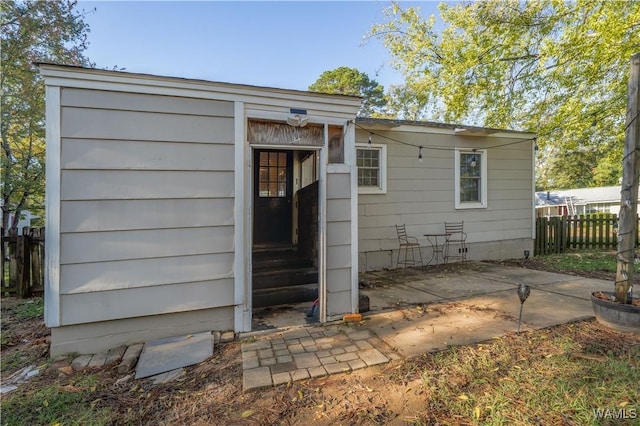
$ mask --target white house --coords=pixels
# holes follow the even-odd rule
[[[536,214],[538,217],[549,216],[583,215],[597,213],[605,213],[618,214],[620,210],[621,194],[621,185],[604,187],[582,188],[563,190],[555,190],[536,192]],[[640,213],[640,202],[638,212]]]
[[[39,64],[46,86],[47,188],[45,321],[52,330],[51,354],[70,352],[90,353],[128,343],[205,330],[250,331],[253,306],[283,301],[296,292],[318,298],[321,323],[358,311],[358,271],[394,267],[398,246],[395,224],[405,224],[428,250],[429,244],[423,234],[443,232],[444,221],[464,221],[470,259],[518,258],[533,247],[533,134],[509,131],[428,123],[354,118],[361,99],[354,97],[44,64]],[[290,274],[273,288],[263,267],[278,264]],[[294,286],[293,275],[307,279],[302,286]]]

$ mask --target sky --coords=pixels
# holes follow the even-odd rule
[[[89,45],[86,54],[97,68],[122,69],[129,72],[189,78],[290,89],[305,90],[324,72],[341,66],[354,67],[385,86],[402,83],[402,76],[391,67],[389,56],[380,39],[364,38],[373,24],[386,22],[384,10],[392,4],[388,1],[255,1],[251,2],[237,1],[80,1],[77,9],[85,11],[84,21],[90,26]],[[418,2],[399,2],[403,7],[419,6],[425,16],[437,13],[437,2],[428,1]]]

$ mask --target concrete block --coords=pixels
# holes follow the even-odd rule
[[[137,362],[139,356],[145,344],[136,344],[128,347],[124,354],[120,363],[118,367],[118,374],[125,374],[131,371],[135,366]]]
[[[267,387],[272,386],[273,383],[271,373],[269,367],[260,367],[244,371],[243,378],[243,390],[245,391]]]
[[[309,373],[307,369],[303,368],[304,369],[298,369],[292,372],[291,375],[292,380],[295,381],[307,379],[310,377]]]
[[[87,355],[81,355],[77,357],[72,361],[71,366],[72,367],[74,371],[81,371],[87,368],[90,361],[93,356],[93,355],[89,354]]]
[[[258,351],[258,357],[261,359],[274,357],[274,353],[272,349],[270,348],[266,349],[263,349]]]
[[[127,346],[123,345],[116,348],[113,348],[108,351],[106,360],[105,361],[105,365],[107,366],[111,366],[116,364],[119,363],[122,358],[126,352]]]
[[[348,362],[348,363],[352,370],[355,370],[367,367],[366,363],[360,359],[359,358],[354,360]]]
[[[373,347],[368,341],[364,340],[359,340],[355,342],[355,344],[358,348],[362,350],[365,349],[372,349]]]
[[[359,358],[357,353],[353,352],[349,353],[347,353],[338,355],[334,358],[339,362],[345,362],[354,360]]]
[[[319,358],[319,362],[320,361],[322,365],[332,364],[337,362],[337,360],[333,357],[322,357],[324,358]]]
[[[327,375],[327,373],[324,367],[312,367],[307,369],[311,378],[321,377]]]
[[[296,329],[298,330],[293,330],[285,332],[282,336],[284,340],[288,341],[294,339],[298,339],[310,337],[310,336],[309,332],[305,329]]]
[[[349,345],[344,348],[345,352],[349,353],[350,352],[354,352],[358,351],[358,347],[355,345]]]
[[[371,337],[371,332],[368,330],[362,330],[354,332],[348,334],[349,338],[354,341],[359,340],[365,340]]]
[[[335,374],[340,373],[349,372],[351,369],[348,363],[336,363],[332,364],[327,364],[323,366],[326,370],[328,374]]]
[[[223,343],[228,343],[234,341],[235,337],[235,333],[232,331],[226,331],[220,334],[220,342]]]
[[[290,355],[282,355],[284,356],[278,356],[276,359],[278,364],[279,363],[286,363],[293,362],[293,357]]]
[[[260,359],[260,366],[271,366],[276,365],[277,361],[276,362],[276,358],[270,357],[272,358],[264,358]]]
[[[290,373],[288,372],[283,372],[281,373],[276,373],[272,375],[273,385],[278,385],[287,383],[291,381]]]
[[[303,353],[305,352],[303,346],[299,344],[296,344],[288,346],[288,349],[291,354],[298,354]]]
[[[303,368],[316,367],[321,365],[316,355],[312,353],[306,353],[302,354],[294,354],[293,357],[297,367],[299,368]]]
[[[257,341],[248,343],[243,343],[242,346],[242,350],[243,352],[257,350],[255,351],[266,349],[270,349],[271,347],[271,342],[267,340],[261,340]]]
[[[270,367],[271,371],[272,374],[276,374],[286,372],[290,372],[296,370],[297,368],[294,362],[290,362],[286,363],[279,363],[275,365]]]
[[[359,353],[360,358],[369,366],[375,365],[388,362],[390,360],[386,356],[376,349],[371,349],[365,350]]]
[[[91,360],[87,366],[87,368],[94,369],[98,369],[104,367],[107,357],[107,352],[103,352],[95,354],[94,354]]]
[[[243,367],[244,370],[251,369],[259,367],[260,363],[258,357],[253,357],[255,358],[249,358],[243,359],[242,363]]]

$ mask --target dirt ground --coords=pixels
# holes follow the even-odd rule
[[[26,365],[48,365],[44,371],[19,387],[14,393],[24,396],[52,383],[64,390],[73,391],[82,377],[90,374],[97,379],[89,397],[92,409],[109,408],[111,412],[111,424],[152,424],[165,425],[184,424],[207,425],[252,424],[258,425],[287,424],[349,425],[360,424],[422,424],[426,425],[475,424],[471,419],[454,415],[448,407],[429,395],[429,389],[424,383],[423,371],[437,368],[432,353],[409,360],[399,360],[384,365],[358,370],[350,374],[342,374],[292,383],[278,387],[243,393],[240,341],[217,345],[212,358],[198,365],[187,368],[186,374],[176,381],[162,385],[152,385],[149,381],[125,379],[113,368],[90,372],[76,373],[60,368],[48,360],[49,330],[44,326],[42,316],[29,319],[17,318],[17,308],[25,302],[9,298],[2,298],[2,377],[6,378]],[[567,333],[577,337],[587,347],[606,348],[608,354],[622,352],[640,344],[640,339],[621,339],[617,333],[604,331],[596,321],[585,321],[534,332],[552,335]],[[540,346],[525,334],[510,334],[502,339],[512,345],[514,360],[540,356]],[[556,424],[552,417],[538,424]],[[454,375],[446,379],[453,383],[460,379]],[[466,383],[459,383],[460,389],[464,389]]]

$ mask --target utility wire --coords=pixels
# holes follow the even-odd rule
[[[407,146],[409,146],[420,149],[426,149],[442,151],[455,151],[455,148],[435,146],[423,145],[419,145],[407,142],[391,137],[379,134],[367,129],[358,123],[354,123],[356,127],[357,127],[364,131],[368,132],[371,136],[375,136]],[[523,139],[501,144],[487,147],[487,149],[490,149],[508,146],[530,141],[537,141],[537,136],[532,138]]]

